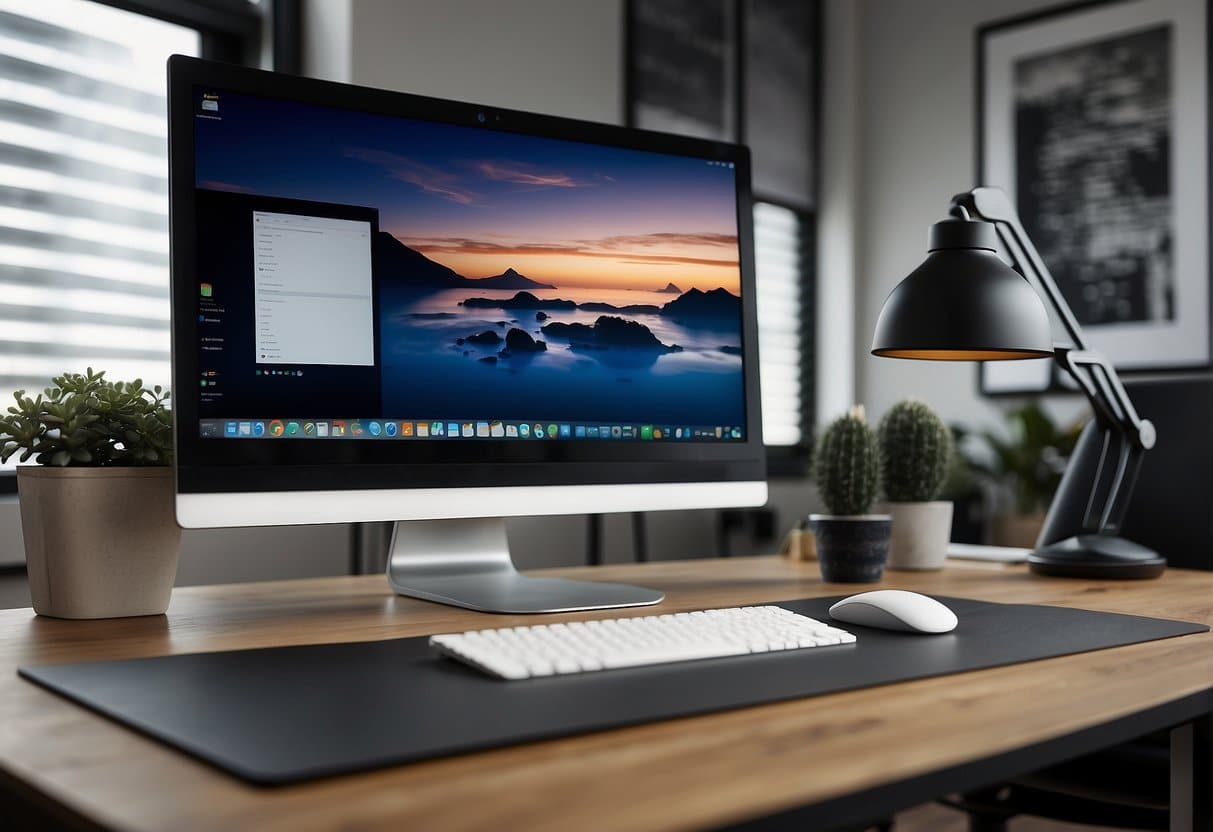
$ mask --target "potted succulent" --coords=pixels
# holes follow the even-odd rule
[[[174,513],[174,491],[171,466],[172,428],[168,391],[158,387],[146,390],[141,381],[111,383],[90,368],[86,374],[66,374],[53,380],[53,386],[33,398],[18,390],[15,402],[0,419],[0,462],[19,454],[19,462],[37,462],[16,468],[30,592],[36,613],[63,618],[96,618],[159,614],[167,608],[176,571],[180,536]]]
[[[913,570],[941,569],[944,564],[951,531],[953,504],[949,501],[936,499],[947,478],[953,451],[951,431],[925,401],[906,399],[893,406],[882,419],[878,431],[879,456],[884,491],[893,521],[889,557],[889,568]]]
[[[823,578],[831,582],[875,582],[881,579],[888,552],[892,520],[888,514],[869,514],[877,492],[879,477],[878,458],[875,435],[867,423],[862,406],[856,406],[849,414],[834,421],[822,433],[815,457],[815,481],[822,499],[830,514],[810,514],[810,526],[816,539],[817,554]]]

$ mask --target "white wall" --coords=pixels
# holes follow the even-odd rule
[[[858,35],[862,56],[859,91],[862,131],[858,154],[862,173],[859,195],[860,220],[857,229],[857,324],[855,356],[859,397],[876,417],[901,397],[913,394],[927,399],[946,420],[977,424],[1000,420],[1000,408],[978,395],[974,365],[877,359],[869,354],[870,339],[878,313],[889,291],[924,259],[928,225],[944,217],[951,196],[975,186],[975,32],[980,25],[1057,4],[1052,0],[859,0]],[[1050,401],[1050,409],[1060,418],[1071,419],[1086,406],[1074,396]]]
[[[528,0],[514,3],[497,0],[406,0],[354,0],[352,18],[351,82],[359,84],[583,119],[619,123],[622,119],[622,0]]]
[[[859,39],[862,5],[852,0],[826,0],[824,5],[820,141],[818,212],[817,303],[816,339],[817,423],[824,423],[845,412],[856,402],[855,354],[856,325],[855,304],[863,168],[860,164],[862,126],[861,87],[864,51]]]

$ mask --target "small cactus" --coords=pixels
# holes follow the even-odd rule
[[[819,441],[815,461],[816,485],[830,513],[837,516],[860,515],[867,513],[876,495],[879,479],[878,458],[875,435],[867,423],[862,405],[857,405],[848,415],[838,418],[824,430]]]
[[[935,412],[922,400],[906,399],[893,406],[880,422],[878,433],[880,463],[886,497],[892,502],[927,502],[936,498],[946,480],[953,451],[951,432]]]

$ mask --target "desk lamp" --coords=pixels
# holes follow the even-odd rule
[[[1155,552],[1118,535],[1145,452],[1156,444],[1154,425],[1138,416],[1112,365],[1103,355],[1087,348],[1081,328],[1051,274],[1031,242],[1007,195],[997,188],[977,188],[952,198],[948,218],[931,226],[927,259],[897,286],[886,299],[875,328],[871,353],[880,357],[956,361],[1009,360],[1054,357],[1060,367],[1072,377],[1090,401],[1095,417],[1083,430],[1053,500],[1029,564],[1036,574],[1088,578],[1153,578],[1165,570],[1165,560]],[[1050,317],[1029,279],[1038,286],[1067,333],[1070,344],[1053,344]],[[995,254],[1000,241],[1016,267],[1015,271]]]

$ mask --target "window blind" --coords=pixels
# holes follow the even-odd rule
[[[767,203],[757,203],[754,208],[754,241],[756,272],[762,417],[764,443],[769,446],[794,446],[802,441],[803,327],[802,275],[804,250],[802,222],[797,213],[787,208]]]
[[[94,366],[113,378],[167,384],[169,377],[168,229],[165,61],[171,53],[198,55],[201,39],[195,30],[85,0],[0,0],[0,407],[8,408],[14,389],[40,390],[59,372]]]

